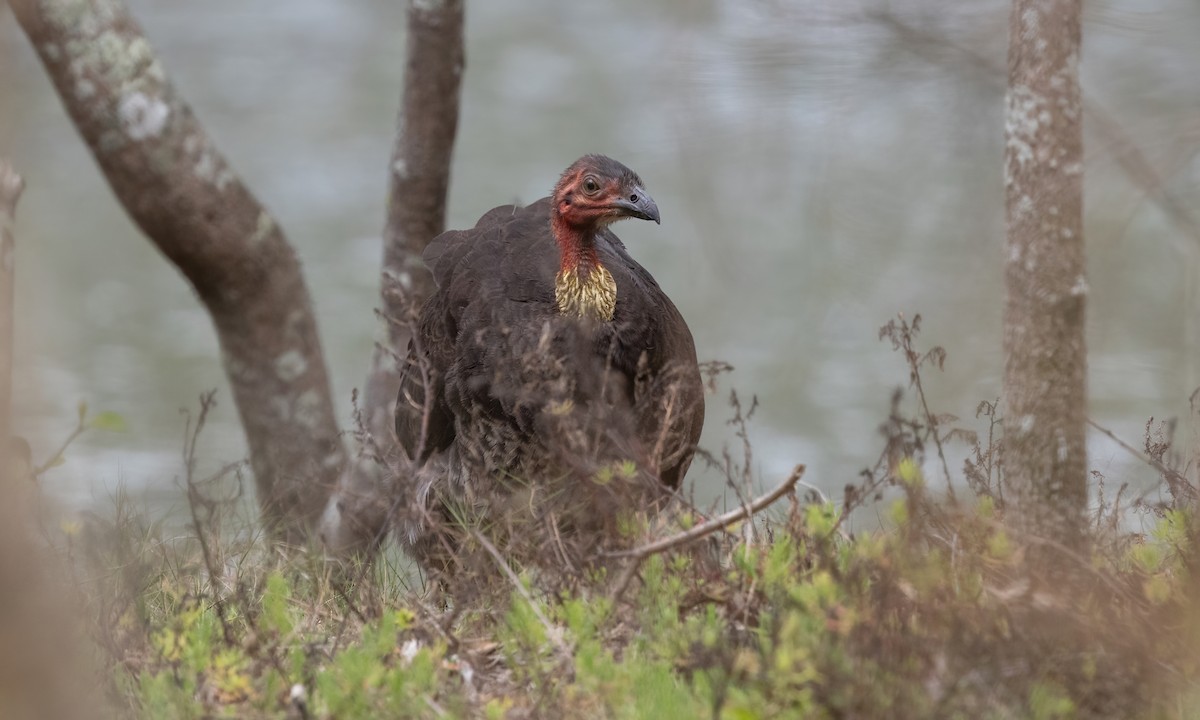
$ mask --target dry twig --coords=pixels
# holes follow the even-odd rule
[[[642,561],[651,556],[691,542],[719,531],[735,523],[750,517],[766,508],[788,493],[793,492],[795,487],[800,481],[806,469],[806,465],[798,464],[789,477],[774,489],[746,504],[685,531],[630,550],[607,553],[608,557],[631,558],[629,562],[621,573],[611,592],[612,597],[617,598],[623,593]]]
[[[1110,430],[1098,424],[1088,417],[1087,424],[1104,434],[1116,443],[1120,447],[1134,457],[1159,472],[1168,483],[1172,489],[1185,488],[1187,493],[1193,497],[1196,493],[1196,488],[1179,472],[1170,468],[1157,459],[1144,454],[1120,438]],[[1140,499],[1144,499],[1151,492],[1161,486],[1161,482],[1141,495]]]
[[[491,542],[481,533],[477,531],[472,531],[472,535],[491,556],[497,565],[518,592],[529,605],[531,610],[547,631],[547,638],[552,641],[565,658],[570,658],[570,650],[563,641],[560,633],[539,608],[531,594]]]
[[[216,390],[212,390],[200,395],[200,410],[193,425],[189,416],[185,432],[183,454],[188,506],[209,578],[214,606],[226,646],[236,647],[236,638],[228,619],[224,598],[219,583],[220,573],[206,534],[206,526],[210,523],[201,521],[200,514],[201,505],[207,510],[207,520],[211,521],[213,509],[210,502],[202,494],[197,486],[195,475],[196,461],[196,447],[199,436],[205,425],[209,412],[215,405]],[[226,467],[230,470],[239,464],[235,464]],[[223,470],[219,475],[224,475],[228,470]]]

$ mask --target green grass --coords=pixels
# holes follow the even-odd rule
[[[913,416],[904,414],[898,394],[885,426],[885,451],[839,504],[813,492],[781,501],[769,520],[757,519],[753,543],[741,531],[719,533],[645,558],[633,583],[614,593],[626,560],[586,571],[567,584],[515,566],[516,581],[498,570],[475,592],[448,596],[424,586],[393,547],[368,569],[337,572],[314,555],[281,556],[266,548],[236,501],[205,502],[182,535],[132,511],[126,498],[118,496],[113,519],[73,525],[48,533],[62,551],[76,605],[84,612],[97,678],[113,716],[156,718],[723,718],[962,718],[972,720],[1019,718],[1200,718],[1200,530],[1192,496],[1177,493],[1179,468],[1164,468],[1165,444],[1156,468],[1171,475],[1166,501],[1155,505],[1101,499],[1086,549],[1076,552],[1021,533],[1007,524],[1002,488],[1002,438],[992,403],[981,404],[986,441],[932,418],[918,390]],[[962,479],[933,462],[956,487],[953,497],[934,496],[922,449],[953,441],[972,446]],[[889,325],[915,379],[935,354],[912,350],[917,326]],[[696,516],[684,510],[670,528],[629,520],[629,537],[646,541],[692,527]],[[850,514],[866,509],[881,520],[876,530],[848,533]],[[739,467],[726,456],[733,483],[753,464],[748,443]],[[734,397],[735,423],[745,437],[745,416]]]
[[[1047,577],[1025,564],[1031,548],[1006,529],[991,497],[955,504],[931,502],[918,483],[902,484],[887,527],[848,538],[834,526],[841,511],[828,503],[794,504],[786,517],[763,526],[765,541],[750,546],[731,535],[650,557],[622,598],[610,597],[603,577],[570,594],[547,596],[532,577],[471,607],[440,608],[437,592],[405,587],[404,574],[385,560],[357,586],[342,593],[318,561],[303,558],[281,561],[246,542],[209,538],[225,561],[226,575],[214,583],[194,541],[168,541],[153,527],[129,517],[86,557],[75,557],[77,589],[89,612],[102,680],[116,715],[152,718],[300,718],[297,702],[314,718],[438,717],[741,718],[934,717],[962,718],[1193,717],[1199,624],[1190,513],[1165,511],[1147,536],[1097,538],[1086,567],[1069,558]]]

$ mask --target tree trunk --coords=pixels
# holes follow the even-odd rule
[[[235,175],[173,86],[130,12],[117,0],[14,0],[15,14],[50,76],[65,107],[126,211],[154,244],[187,277],[216,325],[224,364],[249,445],[263,519],[277,539],[300,543],[317,521],[345,461],[334,416],[329,383],[309,297],[297,257],[275,221]]]
[[[395,509],[397,488],[390,475],[386,458],[400,452],[394,433],[395,402],[400,382],[397,358],[403,359],[407,350],[414,311],[433,290],[432,277],[421,258],[429,242],[444,230],[451,160],[458,120],[461,78],[464,66],[464,0],[408,1],[407,12],[408,35],[403,95],[398,121],[398,132],[390,164],[388,212],[383,237],[383,259],[381,277],[381,313],[386,329],[385,337],[376,347],[366,381],[362,422],[368,437],[361,438],[364,449],[355,462],[350,463],[326,515],[321,532],[329,551],[336,555],[372,550],[384,536],[390,510]]]
[[[79,611],[65,600],[68,594],[55,574],[55,562],[35,540],[32,520],[38,512],[37,490],[29,475],[25,441],[11,439],[10,413],[12,357],[14,240],[11,227],[24,183],[5,158],[0,158],[0,363],[0,416],[4,422],[0,432],[0,584],[4,597],[0,605],[0,702],[4,717],[37,717],[76,718],[95,717],[98,713],[91,682],[80,681],[90,670],[80,662],[80,647],[71,614]]]
[[[1084,328],[1087,291],[1082,230],[1082,110],[1078,76],[1081,29],[1081,0],[1014,0],[1010,24],[1009,81],[1007,100],[1005,170],[1007,230],[1006,300],[1004,323],[1005,468],[1016,509],[1011,516],[1028,531],[1076,548],[1083,542],[1087,499],[1085,428],[1086,414],[1086,356]]]
[[[12,228],[15,217],[15,208],[24,187],[22,179],[5,159],[0,158],[0,451],[11,452],[10,437],[11,431],[12,380],[14,348],[15,306],[15,245]],[[0,478],[1,482],[9,478]]]

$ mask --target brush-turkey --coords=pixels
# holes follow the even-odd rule
[[[684,318],[647,270],[634,260],[609,225],[626,217],[661,222],[658,208],[633,170],[600,154],[581,157],[562,174],[551,196],[524,207],[500,206],[486,213],[471,230],[447,231],[434,239],[423,254],[438,287],[421,310],[409,349],[396,410],[396,435],[415,465],[422,516],[406,523],[419,556],[422,530],[434,515],[455,524],[463,511],[499,513],[493,494],[508,498],[501,506],[518,502],[564,519],[568,505],[583,510],[569,524],[614,517],[622,502],[644,503],[678,487],[692,460],[704,417],[703,390],[693,339]],[[640,482],[654,491],[630,494],[621,489]]]

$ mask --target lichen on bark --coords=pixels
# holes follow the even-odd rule
[[[1013,517],[1031,532],[1075,547],[1083,541],[1087,497],[1085,428],[1086,414],[1086,349],[1084,331],[1087,289],[1082,228],[1082,111],[1078,76],[1081,0],[1014,0],[1010,26],[1009,77],[1005,124],[1005,175],[1007,224],[1006,299],[1004,321],[1005,466],[1009,485],[1018,508]]]
[[[212,318],[221,348],[221,356],[247,438],[263,519],[278,539],[291,543],[303,542],[316,523],[340,471],[342,447],[333,412],[329,382],[309,296],[296,255],[277,224],[235,174],[170,81],[132,15],[118,0],[15,0],[14,12],[46,69],[69,115],[131,219],[190,282]]]

